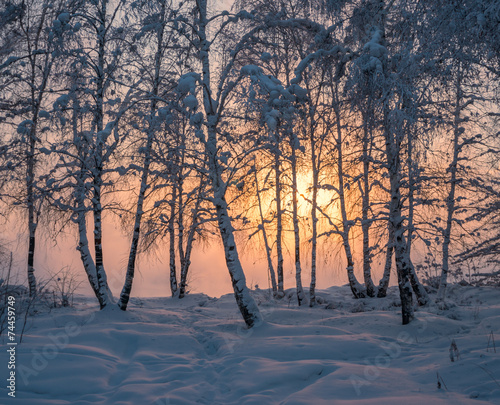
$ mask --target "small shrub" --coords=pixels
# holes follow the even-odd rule
[[[52,291],[54,307],[64,307],[73,306],[74,293],[82,283],[71,267],[65,266],[58,272],[52,275],[50,284],[50,288]]]

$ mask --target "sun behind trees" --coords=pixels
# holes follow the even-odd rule
[[[187,293],[191,253],[198,240],[217,236],[221,240],[239,311],[250,328],[263,320],[248,288],[235,239],[235,231],[260,240],[274,297],[284,297],[285,286],[294,286],[298,305],[316,305],[317,267],[323,247],[338,250],[354,298],[385,297],[393,265],[400,292],[404,325],[414,317],[413,293],[421,306],[430,300],[416,273],[439,288],[438,300],[444,300],[449,275],[464,278],[460,263],[497,266],[499,197],[498,135],[499,7],[494,1],[465,1],[458,10],[452,2],[415,2],[374,0],[343,2],[304,2],[238,1],[229,12],[203,0],[177,3],[165,0],[108,0],[43,2],[1,1],[0,56],[0,124],[6,136],[1,139],[0,181],[3,216],[17,209],[28,219],[25,225],[28,236],[27,269],[30,294],[36,294],[35,264],[37,227],[41,218],[78,234],[78,249],[86,275],[102,309],[115,304],[106,277],[106,237],[102,232],[103,211],[119,214],[130,237],[130,249],[118,306],[125,311],[131,295],[138,254],[154,244],[168,251],[171,296],[183,297]],[[293,278],[286,277],[285,258],[289,254],[293,265]],[[307,288],[302,284],[306,271],[311,283]],[[431,263],[439,263],[434,274]]]

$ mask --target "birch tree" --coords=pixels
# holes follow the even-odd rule
[[[174,11],[171,2],[166,0],[159,0],[154,2],[134,2],[131,6],[129,11],[140,22],[140,27],[135,35],[133,48],[135,52],[134,62],[137,66],[137,73],[136,80],[142,82],[139,87],[144,95],[140,96],[148,106],[139,106],[138,115],[144,117],[143,129],[144,141],[139,148],[143,160],[140,177],[140,184],[135,212],[132,238],[127,267],[125,281],[118,304],[122,310],[126,310],[132,287],[135,270],[141,231],[142,218],[145,210],[145,201],[150,184],[150,170],[154,156],[154,143],[156,135],[160,128],[159,107],[165,109],[173,98],[169,93],[173,93],[175,86],[174,67],[182,57],[182,48],[178,44],[177,33],[168,26],[171,21],[171,16]],[[148,59],[148,54],[143,52],[151,47],[154,51],[153,56]],[[154,72],[146,79],[141,76],[141,71],[144,77],[147,71]],[[174,53],[175,57],[167,54],[175,48],[180,48]],[[169,223],[172,227],[176,216],[172,215]],[[174,276],[175,274],[175,255],[171,255],[171,263],[174,259]],[[147,112],[143,113],[139,107],[147,108]],[[168,118],[172,113],[162,114]]]
[[[378,83],[378,92],[382,106],[382,130],[385,141],[386,160],[390,186],[389,222],[394,234],[394,248],[402,308],[402,320],[403,324],[409,323],[413,317],[413,305],[412,290],[410,280],[410,261],[406,243],[401,191],[402,168],[401,164],[402,154],[401,146],[405,135],[400,129],[404,119],[403,113],[398,104],[399,98],[393,92],[389,67],[389,55],[386,40],[386,17],[392,4],[388,5],[382,0],[373,3],[374,13],[371,17],[372,21],[372,28],[370,34],[370,39],[364,46],[363,50],[367,53],[369,64],[367,68],[373,71]]]
[[[54,199],[53,203],[61,209],[74,213],[73,218],[78,227],[78,248],[86,274],[102,309],[112,303],[113,298],[107,282],[107,277],[104,266],[102,220],[104,205],[103,196],[117,178],[112,179],[114,170],[110,162],[127,131],[120,133],[119,123],[130,103],[132,90],[122,87],[118,79],[119,62],[123,54],[121,46],[127,31],[125,20],[119,21],[118,15],[125,2],[121,1],[112,6],[107,0],[96,0],[68,13],[66,18],[77,34],[71,40],[72,47],[66,51],[67,63],[65,72],[68,89],[54,102],[54,109],[59,115],[63,130],[70,138],[60,143],[53,144],[45,153],[56,153],[60,160],[55,169],[62,169],[55,172],[50,182],[61,191],[70,190],[65,195]],[[93,242],[91,251],[86,220],[88,212],[92,212],[93,226]]]
[[[2,14],[5,18],[6,28],[11,29],[10,35],[6,33],[5,39],[11,42],[3,44],[6,52],[9,45],[17,47],[9,50],[9,57],[0,62],[0,71],[6,76],[3,91],[10,96],[7,122],[16,128],[19,139],[13,136],[9,153],[19,153],[23,155],[11,156],[16,159],[16,170],[11,166],[13,171],[23,171],[16,180],[23,183],[22,197],[13,195],[16,204],[26,210],[28,231],[27,274],[30,296],[34,296],[36,292],[35,262],[36,240],[36,233],[42,209],[44,191],[40,178],[43,172],[39,150],[42,147],[50,119],[49,111],[50,95],[55,85],[53,72],[61,54],[62,40],[67,21],[67,15],[64,11],[65,1],[57,1],[52,4],[29,1],[27,2],[9,2],[2,5]],[[8,190],[3,193],[7,198]]]
[[[267,222],[264,215],[264,209],[262,200],[261,195],[261,191],[259,183],[258,172],[255,163],[251,170],[253,172],[255,185],[260,222],[258,226],[258,230],[262,231],[262,236],[264,243],[269,274],[271,282],[271,286],[274,296],[276,296],[278,291],[277,287],[275,270],[273,265],[271,247],[268,239],[268,235],[266,229],[266,224]]]
[[[189,75],[184,75],[179,82],[179,86],[183,87],[194,93],[197,85],[201,85],[202,111],[198,116],[202,121],[205,130],[198,129],[198,136],[202,144],[207,157],[210,182],[213,194],[211,198],[216,212],[219,231],[224,248],[226,263],[231,279],[237,304],[247,326],[251,327],[261,322],[261,316],[259,310],[248,289],[245,277],[237,249],[226,197],[227,184],[223,176],[224,168],[227,156],[222,155],[219,146],[219,140],[218,127],[223,119],[223,115],[227,99],[236,83],[229,81],[229,75],[241,45],[236,45],[236,49],[229,55],[228,62],[222,66],[222,72],[218,78],[215,78],[212,58],[217,37],[227,25],[238,19],[243,13],[238,16],[229,16],[228,11],[213,15],[209,15],[207,0],[197,0],[193,5],[193,9],[196,19],[193,25],[183,18],[178,20],[194,39],[195,50],[198,54],[200,65],[200,71]],[[216,35],[209,38],[210,28],[213,24]]]
[[[484,197],[481,170],[492,170],[491,156],[498,150],[488,127],[488,113],[483,115],[483,111],[491,111],[491,102],[494,98],[491,91],[491,65],[486,60],[494,60],[494,53],[485,59],[484,52],[494,50],[488,28],[495,7],[489,2],[467,3],[458,10],[453,3],[446,3],[430,10],[431,22],[440,19],[445,22],[436,28],[436,36],[445,32],[453,41],[440,43],[442,48],[438,54],[441,58],[441,65],[445,73],[442,81],[445,85],[438,100],[446,103],[446,111],[442,111],[443,121],[442,131],[449,134],[450,142],[444,159],[447,163],[446,171],[442,175],[445,194],[443,203],[444,219],[439,218],[435,220],[437,230],[442,241],[441,252],[442,258],[441,271],[437,301],[444,301],[453,256],[457,251],[456,241],[458,236],[473,217],[464,215],[469,209],[483,205],[469,200],[469,195],[473,193]],[[471,40],[466,31],[476,32],[484,41]],[[475,161],[475,168],[467,164],[469,160]],[[495,194],[494,180],[489,189]],[[487,48],[483,47],[488,42]]]

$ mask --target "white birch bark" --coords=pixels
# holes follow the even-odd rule
[[[413,236],[413,232],[414,228],[413,221],[415,210],[415,187],[416,189],[415,180],[415,173],[419,171],[416,167],[416,163],[413,158],[413,142],[414,142],[411,125],[407,123],[406,127],[408,142],[407,140],[408,146],[408,222],[407,226],[408,230],[408,236],[406,242],[406,249],[408,253],[410,268],[410,282],[414,293],[415,293],[419,305],[426,305],[429,301],[429,296],[423,285],[419,282],[415,268],[411,259],[411,251]]]
[[[302,284],[302,273],[300,253],[300,231],[298,213],[298,196],[297,173],[297,161],[296,152],[298,140],[295,134],[291,133],[291,152],[290,159],[292,178],[292,214],[294,238],[294,254],[295,268],[296,290],[298,305],[301,306],[305,300],[305,296]]]
[[[184,157],[182,157],[179,169],[179,174],[177,187],[178,189],[178,204],[177,223],[177,227],[178,231],[177,234],[178,246],[178,250],[180,265],[180,279],[182,276],[182,269],[185,268],[184,234],[184,202],[183,195],[184,191],[183,178],[182,179],[183,173]]]
[[[95,99],[96,107],[94,119],[96,136],[95,137],[94,166],[92,169],[93,183],[93,188],[92,207],[94,223],[94,247],[96,274],[101,305],[101,309],[113,302],[113,297],[107,283],[107,276],[104,268],[102,219],[102,204],[101,199],[103,184],[103,158],[105,141],[104,124],[105,71],[106,37],[106,28],[107,6],[108,0],[102,0],[98,12],[98,23],[97,34],[98,42],[97,46],[98,56],[96,74],[96,90]]]
[[[255,164],[253,170],[254,176],[254,180],[256,188],[256,193],[258,201],[259,212],[260,220],[259,228],[262,232],[268,267],[269,274],[270,276],[273,295],[276,295],[277,289],[276,278],[272,260],[271,251],[269,244],[265,226],[265,221],[263,211],[261,198],[260,194],[259,183]]]
[[[283,211],[281,199],[281,192],[282,188],[281,181],[281,166],[280,159],[279,136],[275,130],[275,136],[276,142],[274,154],[275,190],[276,212],[276,224],[277,222],[276,239],[277,265],[277,283],[278,297],[284,297],[284,269],[283,265],[284,263],[282,241],[283,223],[282,225],[283,217]]]
[[[460,150],[460,136],[463,131],[460,124],[464,121],[461,118],[461,112],[463,104],[462,71],[460,66],[457,75],[455,93],[455,103],[453,127],[453,158],[447,170],[450,174],[450,178],[449,182],[450,186],[446,202],[447,215],[446,220],[446,226],[443,232],[442,259],[442,269],[440,277],[440,282],[436,301],[443,301],[445,297],[449,267],[449,249],[451,241],[451,234],[454,217],[454,213],[456,209],[456,200],[455,196],[456,192],[457,176],[458,163]]]
[[[132,288],[135,270],[139,243],[144,204],[147,189],[149,187],[148,183],[152,156],[151,157],[155,127],[155,117],[157,106],[157,97],[160,84],[160,72],[162,61],[162,56],[164,29],[164,24],[162,24],[156,35],[156,45],[157,45],[154,62],[155,71],[153,81],[152,91],[153,99],[151,100],[148,127],[146,131],[146,144],[144,150],[144,161],[138,198],[136,208],[132,238],[127,266],[125,282],[120,295],[118,305],[122,310],[126,310],[129,301]],[[166,6],[166,2],[162,2],[161,13],[161,17],[165,16]]]
[[[232,227],[225,197],[225,185],[222,180],[219,171],[219,165],[217,161],[216,145],[215,140],[215,128],[209,128],[208,136],[207,151],[209,159],[209,167],[213,193],[213,201],[216,211],[219,230],[224,248],[226,264],[230,275],[236,301],[244,320],[248,327],[252,327],[262,322],[259,310],[255,302],[251,296],[246,284],[246,280],[237,250]]]
[[[205,143],[205,150],[208,160],[209,176],[213,193],[213,202],[217,216],[219,230],[224,248],[226,264],[230,275],[236,301],[244,320],[248,327],[252,327],[262,322],[259,310],[248,289],[236,246],[231,222],[225,197],[226,185],[222,178],[221,168],[218,155],[217,126],[220,113],[218,102],[212,97],[211,84],[210,55],[210,43],[207,38],[207,27],[208,23],[207,12],[207,0],[197,0],[197,7],[199,14],[199,24],[197,32],[199,39],[199,55],[202,67],[203,105],[205,112],[206,121],[207,139]]]
[[[402,201],[400,188],[402,175],[401,170],[401,142],[405,134],[400,132],[405,129],[395,128],[398,124],[391,122],[389,102],[393,90],[386,83],[382,99],[382,129],[385,142],[386,161],[390,185],[389,220],[394,236],[394,250],[399,289],[402,308],[402,325],[408,324],[414,318],[412,289],[410,281],[410,260],[404,233],[405,229],[403,222],[402,209]],[[386,48],[386,33],[385,22],[387,13],[392,4],[386,5],[385,0],[379,0],[379,11],[376,23],[378,27],[379,42],[382,47]],[[383,80],[389,83],[388,60],[387,54],[383,53],[382,57]]]
[[[169,243],[169,278],[170,282],[171,296],[174,297],[177,295],[178,288],[177,283],[176,266],[175,247],[175,224],[176,212],[177,192],[177,188],[176,184],[172,184],[172,194],[170,204],[170,215],[168,223]]]
[[[83,266],[91,287],[99,303],[101,310],[107,304],[103,301],[103,297],[99,293],[99,289],[95,264],[94,260],[91,255],[86,219],[87,208],[85,204],[86,193],[85,174],[87,170],[86,163],[86,149],[78,127],[78,117],[80,110],[78,101],[73,94],[72,122],[73,142],[77,147],[80,161],[79,170],[76,175],[76,184],[74,192],[74,197],[76,205],[76,221],[78,228],[78,246],[77,246]]]
[[[337,153],[338,192],[339,196],[339,200],[342,222],[342,226],[341,235],[347,262],[347,272],[349,284],[354,297],[357,298],[362,298],[367,294],[363,287],[358,281],[354,273],[354,263],[349,240],[349,234],[351,226],[347,216],[345,197],[345,192],[343,164],[342,134],[342,130],[340,110],[337,100],[334,100],[333,107],[336,120],[336,126],[335,141]],[[334,90],[338,91],[338,87]]]
[[[148,131],[147,141],[146,144],[143,171],[141,177],[141,182],[136,209],[133,232],[131,244],[127,266],[126,277],[120,296],[118,304],[121,310],[126,310],[130,296],[134,277],[139,241],[140,236],[141,222],[143,214],[144,203],[146,191],[148,188],[148,179],[151,160],[152,136],[153,136],[151,128]]]
[[[316,143],[314,136],[314,129],[311,125],[310,134],[311,160],[312,172],[312,197],[311,216],[312,224],[311,247],[311,272],[310,293],[309,291],[310,299],[309,305],[312,307],[316,304],[316,286],[317,240],[318,235],[317,226],[318,219],[317,216],[317,205],[319,177],[319,163],[317,158]]]
[[[413,306],[412,289],[410,281],[410,260],[407,249],[407,246],[404,234],[405,228],[403,225],[402,208],[402,203],[400,190],[401,178],[400,157],[399,155],[401,151],[395,147],[395,140],[386,118],[384,124],[384,133],[386,140],[386,151],[388,168],[390,183],[390,192],[391,198],[389,206],[389,217],[390,225],[394,233],[394,248],[399,287],[402,306],[402,321],[403,325],[408,324],[413,318]]]
[[[190,260],[196,233],[199,223],[199,213],[203,197],[205,185],[205,178],[200,174],[200,183],[196,200],[195,206],[192,212],[191,223],[189,227],[185,250],[183,255],[181,258],[181,264],[179,290],[179,298],[183,298],[186,293],[188,271],[192,260]]]
[[[28,215],[28,238],[27,273],[30,297],[33,297],[36,293],[37,282],[36,281],[34,264],[36,243],[36,232],[38,224],[39,209],[37,209],[36,204],[40,204],[39,199],[35,194],[35,167],[37,162],[36,155],[39,142],[38,136],[39,116],[42,104],[46,96],[47,86],[52,70],[54,58],[50,51],[52,48],[52,44],[43,42],[44,30],[47,30],[46,22],[50,17],[48,4],[43,4],[34,32],[34,37],[31,39],[31,32],[30,21],[28,21],[28,26],[25,26],[23,18],[20,19],[21,30],[26,36],[26,41],[29,65],[29,101],[31,105],[31,124],[26,152],[26,199]],[[39,55],[33,50],[37,50],[46,48],[46,53]]]
[[[102,297],[99,293],[98,283],[96,277],[96,270],[94,261],[91,255],[87,234],[86,217],[86,208],[84,202],[84,189],[85,187],[83,181],[82,174],[80,173],[77,178],[76,198],[77,210],[76,209],[79,240],[77,249],[80,253],[80,257],[89,282],[94,293],[99,302],[101,309],[105,307],[105,303],[102,299]]]
[[[36,293],[36,279],[34,273],[34,263],[35,251],[37,222],[35,216],[35,204],[34,187],[35,165],[36,139],[37,136],[36,131],[37,117],[35,117],[30,132],[29,144],[26,159],[27,160],[26,175],[27,202],[28,214],[28,219],[29,239],[28,250],[27,271],[30,297],[33,297]]]
[[[370,153],[372,140],[371,127],[369,124],[369,118],[364,113],[363,138],[362,144],[363,150],[362,160],[363,166],[362,199],[362,223],[361,223],[363,238],[363,272],[366,294],[370,297],[375,297],[375,287],[371,275],[371,251],[369,234],[371,222],[368,217],[370,206]]]
[[[413,144],[414,140],[411,132],[411,128],[408,128],[408,186],[408,226],[407,249],[409,260],[410,270],[409,275],[411,284],[419,305],[426,305],[430,300],[426,291],[422,284],[419,282],[411,257],[412,238],[414,227],[413,223],[415,206],[414,196],[415,188],[415,166],[416,164],[413,159]]]
[[[394,233],[390,222],[388,222],[388,239],[386,249],[385,262],[384,269],[382,277],[379,282],[377,293],[377,297],[380,298],[386,297],[390,279],[393,258],[394,246]]]

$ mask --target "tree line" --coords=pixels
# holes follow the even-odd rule
[[[401,298],[403,325],[413,319],[413,295],[422,306],[430,299],[418,276],[430,278],[438,289],[437,301],[443,301],[450,272],[462,278],[467,265],[480,277],[498,276],[500,194],[499,149],[500,4],[492,0],[437,1],[377,0],[237,0],[229,10],[206,0],[173,1],[169,0],[1,0],[0,5],[0,121],[0,196],[4,218],[14,211],[22,213],[28,241],[26,260],[30,295],[36,295],[35,256],[40,223],[76,232],[81,263],[101,308],[116,304],[107,281],[103,251],[103,212],[121,217],[131,242],[124,283],[117,305],[126,311],[131,293],[138,254],[155,244],[168,251],[171,296],[186,295],[191,255],[196,242],[219,234],[238,307],[249,328],[261,320],[259,310],[248,290],[235,238],[235,229],[262,244],[274,297],[284,297],[284,257],[289,253],[293,262],[297,304],[315,306],[319,240],[338,240],[353,297],[385,297],[394,264]],[[304,244],[308,246],[310,288],[303,285]],[[385,262],[382,279],[373,280],[373,259]],[[301,176],[308,179],[307,191],[301,190]],[[288,244],[285,235],[294,235]]]

